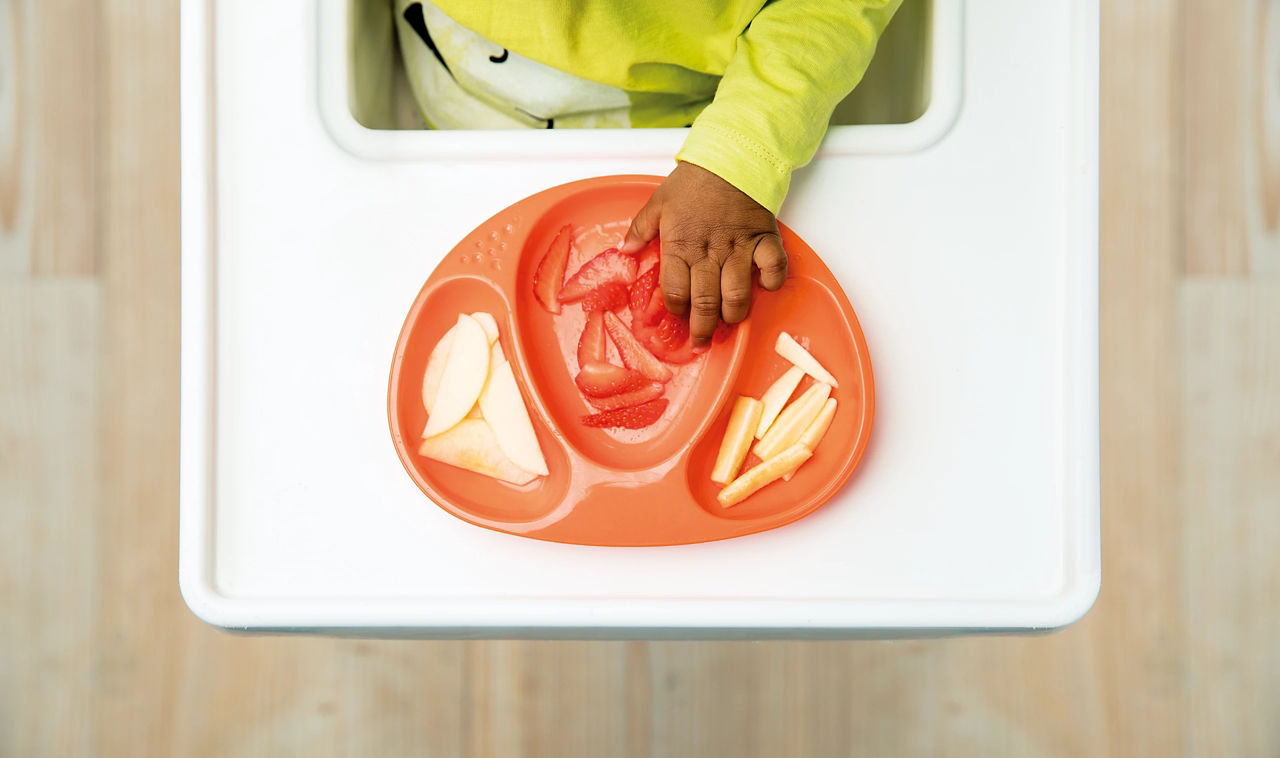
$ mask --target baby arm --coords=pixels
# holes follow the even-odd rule
[[[773,291],[785,282],[787,267],[775,217],[787,191],[792,170],[807,163],[816,151],[834,109],[861,78],[874,53],[876,42],[902,0],[774,0],[763,7],[743,34],[721,80],[713,102],[697,117],[678,156],[678,165],[634,219],[622,249],[636,251],[657,235],[662,241],[662,290],[669,311],[690,315],[690,329],[695,345],[705,345],[720,318],[732,324],[745,319],[750,306],[752,264],[761,270],[760,284]]]

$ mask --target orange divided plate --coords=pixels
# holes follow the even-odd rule
[[[582,425],[579,418],[592,411],[574,385],[577,344],[585,319],[578,304],[565,305],[557,318],[546,312],[532,294],[533,273],[556,232],[567,223],[575,229],[568,274],[593,254],[619,244],[630,220],[662,180],[654,176],[616,176],[578,181],[538,193],[498,213],[465,238],[433,272],[411,307],[395,348],[389,384],[389,422],[395,448],[407,472],[430,499],[457,517],[483,527],[544,540],[602,546],[643,546],[687,544],[733,537],[780,527],[813,512],[845,485],[865,450],[873,422],[874,390],[868,350],[853,309],[831,273],[809,246],[784,225],[780,228],[789,259],[789,280],[776,294],[757,290],[750,317],[730,338],[690,364],[679,368],[666,393],[672,404],[654,425],[639,431],[591,429]],[[427,417],[420,395],[430,350],[462,313],[492,312],[551,473],[519,487],[421,457],[416,451]],[[781,330],[807,341],[810,350],[841,383],[832,395],[840,401],[832,425],[813,456],[789,482],[777,481],[733,508],[723,508],[715,498],[720,488],[709,479],[736,395],[759,396],[790,364],[773,350]]]

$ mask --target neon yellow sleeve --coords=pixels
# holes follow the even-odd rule
[[[792,171],[812,159],[825,133],[833,110],[861,79],[874,54],[877,41],[902,0],[774,0],[764,6],[741,35],[711,104],[698,116],[676,158],[712,171],[776,214],[786,196]]]

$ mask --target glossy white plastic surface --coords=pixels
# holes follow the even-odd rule
[[[824,257],[856,308],[872,352],[877,388],[876,427],[866,457],[846,489],[814,515],[772,532],[715,543],[667,548],[593,548],[540,542],[483,530],[457,520],[427,501],[400,467],[386,429],[386,390],[390,356],[405,313],[426,276],[457,240],[498,210],[540,189],[592,175],[669,172],[680,131],[477,133],[374,132],[358,125],[342,105],[340,0],[184,0],[182,8],[182,465],[180,583],[195,614],[221,627],[403,636],[640,637],[844,637],[1054,628],[1072,622],[1090,607],[1099,587],[1097,337],[1097,1],[935,0],[929,110],[915,124],[835,127],[818,161],[798,173],[781,217]]]

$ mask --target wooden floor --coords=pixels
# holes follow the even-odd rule
[[[1104,0],[1102,114],[1102,407],[1105,582],[1096,607],[1082,623],[1055,636],[896,643],[428,643],[239,638],[210,631],[188,613],[177,592],[178,216],[177,11],[173,0],[0,0],[0,643],[0,756],[402,755],[475,756],[1280,756],[1280,3],[1275,0]]]

